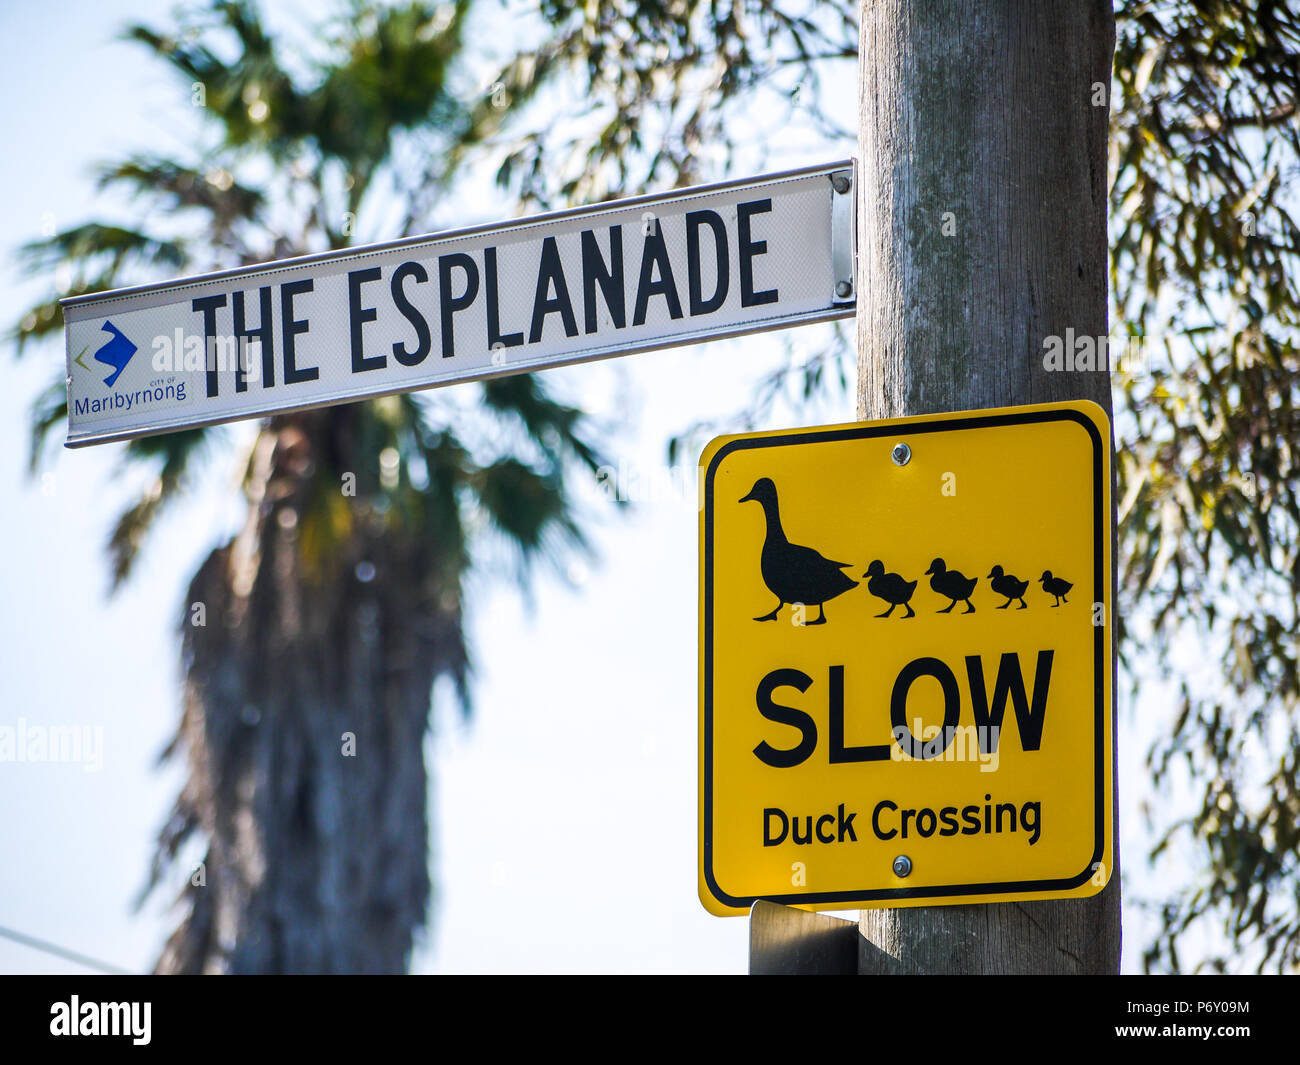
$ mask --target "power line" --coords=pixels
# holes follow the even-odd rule
[[[137,975],[130,971],[59,946],[55,944],[0,926],[0,935],[26,946],[64,959],[94,970],[113,975]]]

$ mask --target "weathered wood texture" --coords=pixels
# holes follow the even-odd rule
[[[760,900],[752,906],[750,918],[750,975],[851,975],[858,971],[860,933],[855,922]]]
[[[1111,410],[1109,373],[1044,370],[1044,338],[1107,334],[1107,110],[1114,45],[1114,13],[1106,0],[864,0],[860,10],[858,345],[860,418],[867,419],[1085,398]],[[1104,892],[1089,900],[862,911],[860,972],[1067,973],[1118,971],[1120,937],[1119,870]]]

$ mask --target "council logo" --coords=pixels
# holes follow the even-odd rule
[[[113,372],[103,380],[106,385],[112,388],[138,349],[122,332],[107,319],[100,330],[110,333],[110,339],[102,345],[94,355],[95,360],[113,368]]]

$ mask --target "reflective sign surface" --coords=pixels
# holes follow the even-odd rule
[[[711,913],[744,914],[756,898],[823,909],[1083,896],[1098,892],[1109,878],[1112,834],[1110,429],[1101,408],[1081,402],[719,438],[701,457],[700,895]]]
[[[853,315],[853,163],[827,165],[240,269],[162,284],[64,300],[70,447],[496,376]]]

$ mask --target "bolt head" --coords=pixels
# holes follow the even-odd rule
[[[850,282],[844,280],[837,282],[835,290],[838,297],[845,298],[852,294],[852,286]]]
[[[905,855],[899,855],[893,860],[892,867],[894,874],[900,878],[904,878],[908,876],[912,870],[912,863],[910,858]]]
[[[831,180],[834,191],[839,194],[845,194],[850,190],[851,184],[848,178],[841,174],[835,174]]]
[[[902,442],[895,444],[892,450],[891,455],[893,462],[900,467],[906,465],[910,460],[912,452],[909,445]]]

